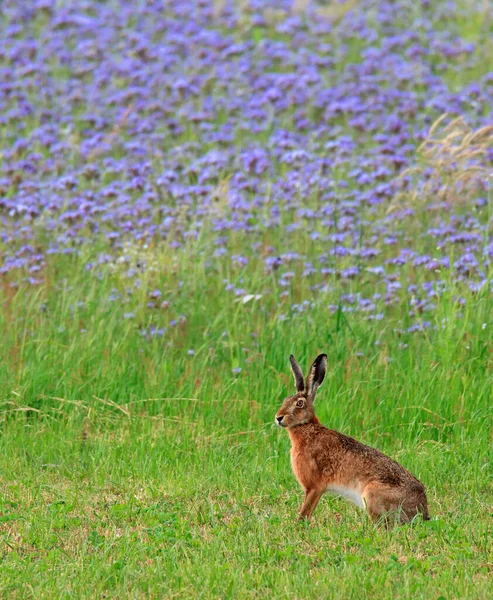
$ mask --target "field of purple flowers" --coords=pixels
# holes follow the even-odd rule
[[[97,276],[103,265],[119,259],[130,290],[139,284],[139,253],[130,254],[128,245],[144,244],[172,255],[193,251],[201,236],[207,252],[206,271],[232,273],[224,287],[239,296],[245,295],[238,272],[273,271],[278,304],[303,280],[307,286],[300,303],[286,302],[286,310],[302,310],[322,292],[325,310],[362,313],[366,319],[382,319],[406,296],[413,328],[429,324],[418,315],[432,313],[439,295],[454,282],[475,292],[487,287],[493,247],[488,236],[488,176],[493,167],[491,22],[466,19],[471,4],[444,2],[362,2],[336,26],[313,9],[302,15],[289,14],[289,2],[249,3],[239,8],[230,3],[78,2],[56,9],[56,3],[43,0],[30,3],[7,2],[3,9],[1,67],[1,273],[3,287],[56,284],[49,271],[60,255],[80,255],[89,244],[94,250],[84,266]],[[162,299],[157,289],[149,303]],[[434,121],[443,121],[430,133]]]
[[[18,598],[28,581],[33,596],[57,597],[62,585],[80,598],[89,593],[81,571],[91,572],[95,588],[117,599],[135,584],[133,597],[312,597],[344,591],[346,598],[394,597],[483,598],[492,566],[486,521],[473,522],[475,511],[491,512],[491,422],[492,346],[490,341],[493,243],[493,11],[486,0],[355,0],[327,2],[280,0],[111,0],[103,1],[5,0],[0,6],[0,384],[3,476],[0,516],[7,568],[0,592]],[[278,400],[291,385],[285,361],[291,351],[306,363],[317,351],[328,351],[331,373],[323,394],[338,402],[320,408],[325,421],[403,458],[428,485],[436,522],[428,528],[384,538],[361,528],[361,517],[335,503],[347,525],[319,516],[325,532],[307,532],[297,575],[287,576],[297,556],[300,531],[290,524],[284,538],[276,527],[295,512],[296,492],[288,470],[287,441],[269,428]],[[447,543],[456,549],[441,563],[433,558]],[[462,520],[463,529],[446,530],[449,520]],[[29,580],[30,569],[38,569],[39,587]],[[245,461],[255,472],[239,479]],[[246,537],[237,514],[251,528]],[[365,593],[355,584],[364,578]]]

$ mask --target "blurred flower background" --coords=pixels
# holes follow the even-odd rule
[[[448,292],[460,307],[473,294],[488,290],[493,247],[490,228],[493,157],[493,88],[491,16],[484,2],[364,0],[350,3],[189,1],[92,2],[63,3],[38,0],[27,3],[8,1],[2,4],[0,64],[0,273],[3,290],[27,286],[57,286],[66,272],[57,268],[62,256],[73,256],[70,269],[85,269],[96,279],[112,273],[113,283],[99,294],[123,305],[121,319],[136,320],[147,338],[185,321],[188,315],[175,313],[173,297],[184,284],[189,295],[190,266],[198,264],[233,297],[258,299],[276,319],[312,310],[315,304],[327,312],[359,313],[362,319],[380,321],[392,314],[408,332],[429,327],[439,297]],[[147,298],[130,299],[144,285]],[[189,266],[179,269],[185,255]]]

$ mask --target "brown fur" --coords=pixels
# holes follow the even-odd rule
[[[291,362],[298,392],[285,400],[276,415],[277,424],[287,428],[291,441],[291,461],[294,474],[305,491],[305,500],[300,512],[300,518],[310,518],[322,495],[327,491],[350,490],[350,495],[363,504],[372,520],[383,521],[387,526],[395,520],[402,523],[409,522],[419,513],[428,520],[427,498],[424,487],[414,476],[398,463],[379,451],[363,444],[350,437],[323,426],[315,415],[314,402],[316,391],[323,381],[326,368],[326,355],[320,355],[313,364],[304,386],[300,384],[297,364],[292,357]]]

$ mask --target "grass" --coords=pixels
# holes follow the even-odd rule
[[[74,423],[31,428],[28,435],[23,424],[14,428],[16,438],[2,444],[10,475],[2,506],[5,549],[2,568],[2,595],[32,595],[36,597],[84,597],[105,595],[109,597],[311,597],[316,594],[349,598],[398,597],[486,598],[491,576],[491,526],[487,472],[476,469],[474,457],[481,453],[481,443],[454,448],[449,444],[421,444],[418,452],[407,450],[399,456],[419,472],[430,488],[434,521],[388,532],[374,529],[359,513],[341,500],[329,499],[323,502],[311,527],[296,525],[293,517],[300,499],[289,472],[285,439],[266,429],[241,436],[201,435],[191,444],[190,424],[169,422],[165,417],[154,420],[138,418],[100,427],[82,440]]]
[[[118,285],[119,271],[106,272],[99,281],[82,268],[88,257],[56,259],[53,270],[72,274],[58,290],[46,284],[35,294],[19,289],[13,294],[0,319],[2,333],[0,470],[2,474],[0,516],[2,551],[0,594],[4,597],[204,597],[217,597],[472,598],[487,597],[491,584],[492,546],[491,341],[491,302],[487,295],[477,297],[460,321],[450,318],[445,330],[401,337],[394,328],[318,310],[276,321],[261,303],[238,304],[223,288],[221,275],[206,278],[196,253],[159,281],[164,290],[182,271],[190,274],[167,310],[178,314],[186,309],[191,318],[157,340],[143,341],[137,310],[135,320],[122,320],[122,303],[105,301],[102,292]],[[273,426],[273,416],[282,398],[292,391],[286,356],[293,350],[304,365],[320,350],[329,351],[329,375],[318,397],[318,412],[323,422],[384,450],[413,471],[427,485],[432,521],[387,532],[373,527],[364,514],[342,499],[324,497],[309,526],[298,525],[295,518],[303,496],[290,470],[288,435]],[[457,311],[450,296],[440,303],[436,322]],[[242,274],[259,291],[269,283],[253,271]],[[152,286],[153,273],[143,276],[143,288]],[[230,373],[237,365],[243,368],[238,376]]]

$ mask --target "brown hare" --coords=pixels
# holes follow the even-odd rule
[[[367,511],[372,520],[384,522],[387,527],[394,521],[407,523],[420,513],[426,521],[428,517],[427,499],[424,486],[402,466],[381,452],[363,444],[350,437],[324,427],[314,413],[314,403],[317,390],[324,380],[327,364],[327,355],[321,354],[316,358],[305,381],[301,368],[291,354],[290,360],[296,386],[296,394],[285,399],[275,418],[277,424],[287,429],[291,440],[291,462],[294,473],[305,492],[305,497],[300,513],[300,519],[309,519],[323,494],[328,491],[343,496]]]

